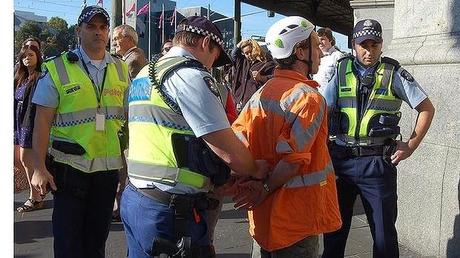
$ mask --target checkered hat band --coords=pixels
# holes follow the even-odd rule
[[[102,11],[97,9],[94,9],[84,14],[79,17],[78,24],[80,24],[85,20],[87,19],[85,18],[91,17],[91,16],[96,14],[100,14],[105,15],[103,16],[107,18],[107,21],[109,24],[110,20],[109,22],[109,17],[106,16]]]
[[[190,32],[205,36],[209,36],[223,48],[224,48],[224,43],[222,39],[218,36],[213,33],[198,27],[188,25],[184,25],[184,30]]]
[[[373,30],[362,30],[364,31],[360,31],[353,34],[353,38],[356,38],[368,35],[373,35],[377,37],[381,37],[382,36],[382,32],[380,32]]]

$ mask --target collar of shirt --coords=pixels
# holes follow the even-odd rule
[[[380,57],[379,60],[376,64],[371,67],[365,68],[367,67],[362,66],[362,65],[358,60],[357,58],[354,58],[353,63],[354,68],[355,68],[358,73],[358,74],[361,78],[366,72],[375,72],[376,67],[380,64]]]
[[[282,77],[291,79],[302,82],[314,88],[320,87],[319,86],[318,82],[309,79],[304,75],[298,72],[293,70],[281,69],[275,69],[274,72],[274,77]]]
[[[106,51],[103,59],[99,66],[92,63],[91,59],[89,57],[81,46],[79,46],[78,51],[79,51],[81,55],[82,61],[83,62],[87,65],[89,64],[98,70],[104,69],[108,63],[115,63],[115,62],[112,56]]]
[[[130,55],[133,50],[137,48],[136,46],[131,47],[133,48],[128,49],[125,53],[122,58],[123,60],[127,60],[125,59]]]
[[[326,56],[331,55],[333,53],[337,51],[338,51],[335,46],[332,46],[332,47],[328,49],[326,53],[322,53]]]

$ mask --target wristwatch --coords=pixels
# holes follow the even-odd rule
[[[270,188],[268,184],[268,177],[263,183],[263,187],[266,192],[269,193],[271,189]]]

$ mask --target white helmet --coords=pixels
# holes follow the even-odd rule
[[[270,51],[273,58],[278,59],[283,59],[289,57],[293,51],[294,45],[308,38],[314,29],[315,26],[310,22],[304,18],[299,16],[289,16],[291,17],[286,17],[280,20],[270,27],[266,35],[266,40],[267,46]]]

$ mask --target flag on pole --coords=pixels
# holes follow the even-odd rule
[[[150,2],[146,4],[143,7],[138,10],[137,14],[138,16],[149,12],[149,10]]]
[[[97,0],[96,5],[101,6],[99,7],[103,7],[103,0]]]
[[[175,8],[172,15],[170,25],[172,26],[174,23],[176,16],[176,6]]]
[[[164,9],[163,9],[160,16],[159,20],[159,24],[158,28],[162,28],[164,21]]]
[[[132,16],[133,13],[135,13],[135,3],[133,3],[131,7],[130,7],[128,11],[127,10],[125,15],[128,17]]]

